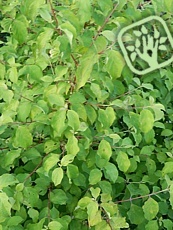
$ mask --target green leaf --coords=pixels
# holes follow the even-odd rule
[[[107,135],[113,140],[113,146],[116,142],[117,144],[121,139],[121,137],[117,134],[114,133],[112,134]]]
[[[106,165],[107,166],[104,166],[105,171],[104,172],[105,178],[109,180],[110,182],[115,183],[118,177],[118,171],[116,167],[113,163],[108,162]]]
[[[85,209],[89,204],[90,203],[92,202],[92,198],[86,196],[82,198],[81,198],[78,203],[78,205],[81,209]]]
[[[75,156],[71,154],[67,155],[66,155],[62,158],[61,162],[61,166],[66,166],[71,163],[73,162]]]
[[[110,51],[108,51],[107,56],[107,60],[108,60],[106,64],[106,68],[107,72],[111,75],[111,77],[115,79],[120,77],[125,64],[124,60],[120,53],[118,51],[112,50]]]
[[[0,176],[0,189],[1,189],[10,185],[13,185],[17,183],[18,182],[15,177],[11,174],[4,174]]]
[[[60,145],[59,142],[56,142],[52,140],[47,140],[44,145],[44,149],[45,153],[50,153],[52,151],[56,150],[59,146]]]
[[[61,30],[64,31],[64,32],[67,36],[69,40],[71,46],[72,46],[73,38],[74,37],[76,37],[76,30],[74,26],[68,21],[66,22],[61,24],[60,27]]]
[[[153,127],[154,121],[154,117],[151,111],[146,109],[142,110],[139,117],[140,127],[141,131],[145,133],[149,132]]]
[[[67,203],[68,197],[67,197],[65,192],[61,189],[54,189],[50,194],[50,199],[53,204],[58,204],[63,205]]]
[[[7,226],[18,226],[22,221],[23,223],[23,221],[22,217],[18,216],[14,216],[10,217],[7,223]]]
[[[99,195],[101,190],[99,189],[101,188],[96,187],[98,188],[95,188],[91,187],[90,190],[92,195],[96,200]]]
[[[78,11],[78,18],[80,18],[80,22],[83,24],[88,21],[90,20],[91,16],[91,4],[90,0],[86,0],[84,5],[82,0],[78,0],[80,1],[77,1]]]
[[[102,172],[98,169],[96,168],[92,170],[91,171],[89,175],[89,183],[92,185],[96,184],[101,180],[102,174]]]
[[[29,223],[27,226],[27,230],[42,230],[43,229],[43,225],[45,221],[44,217],[43,219],[41,219],[38,223],[34,224]]]
[[[43,74],[41,68],[37,65],[25,65],[21,70],[20,68],[19,75],[19,76],[24,75],[28,76],[30,82],[33,83],[34,81],[39,82],[40,82],[42,77],[43,77]]]
[[[20,103],[18,107],[18,119],[23,122],[27,121],[26,120],[26,118],[28,118],[31,111],[31,103],[29,102],[22,102],[24,103]]]
[[[130,161],[127,154],[124,152],[120,151],[118,154],[116,161],[118,165],[118,168],[123,172],[127,172],[128,168],[129,170],[130,165]]]
[[[115,35],[113,31],[108,30],[104,30],[101,34],[108,40],[112,42],[116,41],[115,40]]]
[[[56,105],[62,107],[64,106],[65,102],[64,101],[64,97],[61,95],[56,94],[52,93],[53,94],[49,94],[47,98],[49,103],[52,105]]]
[[[71,181],[71,179],[77,178],[79,175],[79,170],[77,166],[72,164],[68,164],[67,167],[67,175],[70,181]]]
[[[150,229],[158,230],[159,229],[158,222],[157,220],[152,220],[148,222],[145,227],[146,230],[152,230]]]
[[[25,0],[23,4],[21,4],[21,10],[25,16],[26,15],[29,18],[27,19],[31,19],[33,22],[38,14],[39,10],[39,8],[44,4],[44,0],[39,0],[35,1],[29,0]]]
[[[163,221],[162,219],[163,225],[167,230],[172,230],[173,226],[173,222],[172,221],[168,219],[164,219]]]
[[[51,123],[52,128],[53,128],[56,133],[55,136],[56,136],[60,137],[66,128],[65,119],[66,121],[66,112],[63,108],[63,110],[58,110],[54,115],[52,118]]]
[[[52,22],[50,11],[47,9],[49,7],[45,8],[41,8],[39,11],[41,17],[46,21],[50,23]]]
[[[99,0],[98,3],[98,4],[100,7],[102,11],[106,16],[111,9],[112,11],[113,6],[113,2],[110,0],[105,1],[103,0]]]
[[[152,146],[146,146],[142,147],[142,148],[140,152],[140,154],[149,155],[150,157],[153,153],[154,147]]]
[[[91,73],[94,65],[98,60],[98,54],[97,54],[91,49],[90,49],[86,52],[87,53],[83,55],[80,61],[80,64],[77,70],[76,75],[77,89],[78,89],[84,86],[89,78],[90,78]]]
[[[16,189],[17,192],[21,192],[24,188],[24,183],[21,183],[17,184],[15,189]]]
[[[50,153],[49,155],[44,158],[43,167],[46,172],[50,172],[48,171],[55,166],[59,160],[59,155],[57,154]]]
[[[15,146],[13,147],[18,147],[25,148],[25,149],[32,145],[33,142],[33,138],[31,133],[30,132],[27,127],[23,126],[19,126],[16,131],[13,144]]]
[[[109,125],[110,127],[112,125],[116,118],[116,115],[114,109],[111,107],[107,107],[105,111],[105,113],[106,113]]]
[[[93,124],[97,117],[97,115],[95,109],[90,105],[86,105],[85,107],[87,114],[87,116],[89,120],[91,123],[92,124]]]
[[[129,213],[127,213],[130,220],[132,224],[136,224],[137,225],[141,224],[144,220],[144,213],[141,207],[134,204],[131,204],[130,210],[127,212]]]
[[[32,208],[30,208],[28,212],[29,217],[32,218],[33,222],[36,223],[38,221],[39,217],[39,212],[36,210]]]
[[[25,23],[24,23],[21,21],[16,19],[16,21],[15,19],[12,25],[12,30],[14,38],[20,43],[18,44],[21,44],[25,42],[27,38],[28,34],[27,29]]]
[[[44,31],[40,33],[38,37],[37,38],[37,45],[38,51],[42,53],[45,48],[47,48],[48,45],[52,36],[54,31],[53,30],[52,28],[48,27],[44,27]],[[41,1],[43,0],[39,0]]]
[[[11,82],[17,83],[18,77],[18,72],[16,67],[13,67],[8,70],[9,78]]]
[[[70,100],[70,103],[74,105],[76,104],[79,105],[77,104],[82,104],[87,101],[86,100],[86,99],[84,95],[80,92],[74,92],[70,97],[69,102]]]
[[[162,170],[162,172],[163,176],[169,173],[172,173],[173,172],[172,168],[173,170],[173,162],[165,162],[165,164]]]
[[[78,130],[80,125],[79,116],[76,112],[72,110],[69,110],[67,111],[68,125],[73,128],[76,132]]]
[[[8,196],[7,197],[6,193],[1,192],[0,195],[0,214],[1,212],[0,219],[0,223],[4,222],[7,218],[7,220],[10,218],[11,214],[11,209],[12,205],[10,204]]]
[[[88,217],[89,226],[94,226],[98,224],[98,223],[102,221],[101,214],[100,210],[99,212],[98,210],[98,206],[97,202],[92,201],[92,202],[89,203],[87,207],[87,211]]]
[[[60,185],[64,175],[62,168],[57,168],[53,170],[52,175],[52,180],[55,186],[59,185],[59,183]]]
[[[8,151],[5,155],[3,165],[2,167],[6,167],[12,165],[13,165],[13,164],[15,160],[16,159],[20,156],[21,150],[10,150],[12,151]]]
[[[110,218],[116,214],[118,213],[118,206],[112,202],[108,202],[110,203],[103,203],[102,202],[101,207],[103,207],[109,217]]]
[[[173,4],[173,0],[165,0],[163,1],[166,8],[166,10],[169,10],[167,11],[172,13],[173,11],[172,10]]]
[[[111,230],[110,226],[109,225],[106,221],[107,220],[103,220],[100,222],[95,226],[95,230],[98,230],[102,229],[107,230]]]
[[[165,129],[161,132],[161,136],[165,136],[166,137],[171,136],[173,132],[171,132],[173,131],[169,129]]]
[[[6,69],[4,64],[0,63],[0,79],[4,79],[5,74],[6,70]]]
[[[159,206],[157,202],[152,198],[150,197],[144,204],[142,207],[143,211],[144,211],[144,215],[147,220],[151,220],[155,218],[159,210]]]
[[[67,151],[67,154],[72,154],[70,155],[76,156],[79,151],[78,141],[76,137],[73,135],[69,137],[68,140],[68,141],[65,147]]]
[[[59,230],[63,229],[63,227],[61,223],[57,221],[51,221],[48,225],[49,229],[52,230],[56,230],[54,229]]]
[[[59,65],[57,65],[55,69],[56,76],[58,76],[53,80],[56,81],[63,79],[63,76],[67,73],[68,69],[68,67]]]
[[[127,222],[126,224],[126,219],[123,217],[112,217],[110,222],[111,224],[112,225],[116,228],[118,229],[129,228],[129,224]]]
[[[102,140],[99,145],[97,152],[98,155],[102,158],[108,161],[109,161],[110,158],[112,154],[112,150],[110,145],[109,142],[105,141],[107,140]]]

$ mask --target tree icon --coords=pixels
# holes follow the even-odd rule
[[[134,30],[133,32],[136,37],[136,39],[134,45],[130,45],[126,47],[127,50],[131,52],[130,57],[130,58],[133,63],[138,55],[139,57],[139,58],[148,63],[148,65],[152,68],[157,68],[158,64],[158,54],[159,50],[164,51],[168,50],[164,44],[166,42],[167,38],[167,37],[160,36],[160,33],[155,26],[153,29],[154,29],[153,33],[149,33],[148,29],[143,25],[142,26],[140,31]]]

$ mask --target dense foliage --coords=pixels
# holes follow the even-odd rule
[[[44,229],[57,230],[84,230],[88,229],[99,230],[107,230],[130,229],[142,230],[173,229],[173,123],[173,69],[172,64],[166,67],[143,76],[134,75],[126,66],[117,42],[117,34],[122,27],[151,15],[158,15],[164,19],[173,34],[173,0],[155,0],[151,1],[131,0],[121,0],[119,2],[112,0],[7,0],[0,0],[0,190],[0,230],[40,230]]]

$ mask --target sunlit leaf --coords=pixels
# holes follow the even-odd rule
[[[144,204],[142,208],[144,212],[144,215],[147,220],[151,220],[155,218],[159,210],[159,206],[157,202],[152,198],[150,197]]]
[[[154,117],[152,113],[153,112],[151,112],[147,109],[145,109],[141,111],[139,119],[140,124],[140,128],[142,132],[146,133],[152,129],[153,127],[154,121]]]
[[[102,140],[99,145],[97,152],[98,155],[102,158],[106,160],[109,160],[112,154],[112,150],[110,145],[109,142],[105,141],[107,140]]]

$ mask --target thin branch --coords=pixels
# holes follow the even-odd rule
[[[113,229],[110,223],[110,219],[107,213],[104,209],[105,208],[100,207],[100,208],[105,215],[107,224],[108,224],[111,230],[113,230]]]
[[[106,18],[103,24],[97,32],[98,33],[94,36],[93,40],[96,40],[99,35],[102,31],[105,26],[109,21],[109,20],[117,8],[118,7],[118,3],[116,4],[115,4],[113,9],[110,13]]]
[[[114,202],[115,204],[127,202],[131,202],[131,201],[145,198],[157,195],[158,194],[165,192],[167,192],[171,189],[167,188],[166,189],[156,192],[154,192],[150,194],[145,195],[132,198],[127,199]]]
[[[119,95],[118,96],[114,98],[114,100],[122,97],[128,95],[137,90],[143,87],[144,86],[140,86],[132,90],[130,90],[128,91],[123,94]]]
[[[12,125],[21,125],[30,124],[38,122],[39,121],[28,121],[24,122],[10,122],[7,124]]]
[[[55,13],[55,11],[52,4],[51,0],[48,0],[48,2],[50,6],[53,18],[56,24],[56,30],[60,36],[62,33],[60,29],[58,29],[59,25],[59,23],[57,17]]]
[[[25,183],[36,171],[42,164],[44,159],[49,153],[47,154],[44,156],[43,156],[41,160],[31,173],[26,177],[23,183]]]
[[[71,56],[74,62],[76,67],[78,67],[79,63],[78,62],[74,57],[72,53]]]
[[[85,102],[85,104],[89,104],[89,105],[98,107],[99,108],[111,107],[115,109],[116,110],[125,110],[130,111],[136,109],[142,109],[153,108],[154,105],[142,106],[130,106],[130,105],[123,108],[117,106],[113,104],[101,104],[97,103]]]
[[[0,151],[2,151],[10,148],[8,147],[2,147],[1,149],[0,147]]]
[[[34,101],[22,95],[20,95],[20,97],[25,99],[31,102],[35,102]]]

